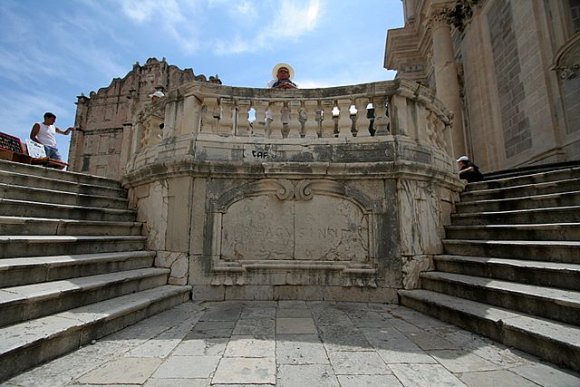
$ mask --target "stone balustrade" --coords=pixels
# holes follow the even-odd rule
[[[397,80],[383,82],[319,89],[303,89],[285,90],[241,88],[208,83],[194,83],[170,93],[165,100],[149,106],[135,116],[131,153],[134,159],[128,170],[138,167],[139,152],[150,162],[156,152],[163,152],[164,144],[176,151],[175,141],[186,138],[207,139],[219,142],[228,137],[227,142],[253,143],[260,144],[269,141],[279,144],[326,144],[328,140],[347,141],[358,137],[363,143],[365,138],[389,136],[403,136],[413,141],[445,151],[451,142],[450,133],[451,115],[427,88],[413,82]],[[253,155],[268,159],[268,154],[256,149]]]
[[[147,232],[149,248],[157,251],[156,266],[172,268],[170,282],[193,284],[194,299],[313,299],[397,302],[397,289],[416,287],[420,271],[432,268],[431,255],[442,252],[441,238],[444,224],[462,187],[454,172],[453,158],[449,152],[451,115],[429,90],[413,82],[396,80],[392,81],[319,89],[282,90],[242,88],[195,82],[168,93],[167,97],[146,107],[135,115],[130,129],[131,146],[123,182]]]

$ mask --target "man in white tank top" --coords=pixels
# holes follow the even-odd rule
[[[30,136],[32,140],[44,145],[47,157],[50,159],[62,161],[62,159],[58,151],[55,135],[57,133],[67,135],[76,128],[70,127],[65,131],[62,130],[54,125],[56,117],[53,113],[48,112],[44,114],[44,121],[41,123],[35,123],[32,128]]]

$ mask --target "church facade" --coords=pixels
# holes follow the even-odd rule
[[[453,131],[455,157],[467,153],[485,172],[536,164],[576,160],[580,159],[580,3],[574,0],[552,1],[533,0],[525,1],[497,0],[403,0],[406,24],[403,28],[388,30],[384,67],[398,71],[398,77],[416,81],[431,88],[454,114]]]

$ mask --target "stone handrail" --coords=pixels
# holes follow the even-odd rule
[[[190,134],[204,134],[228,137],[265,138],[269,139],[361,137],[392,135],[402,135],[444,149],[449,142],[446,131],[451,121],[451,115],[427,88],[413,82],[401,80],[390,81],[321,89],[301,89],[287,90],[240,88],[206,83],[195,83],[181,88],[169,94],[166,100],[146,108],[139,114],[134,126],[138,135],[131,153],[137,153],[145,146],[158,144],[163,139]],[[163,122],[163,129],[158,127]]]

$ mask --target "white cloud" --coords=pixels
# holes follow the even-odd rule
[[[281,4],[280,8],[270,23],[261,34],[280,40],[288,38],[295,38],[299,37],[315,28],[319,19],[320,11],[320,0],[309,0],[307,6],[294,1],[285,0]]]
[[[217,54],[223,55],[228,54],[236,54],[248,52],[256,52],[276,43],[277,42],[297,39],[316,28],[320,20],[321,14],[321,5],[320,0],[314,0],[300,1],[282,0],[279,4],[279,6],[272,15],[262,15],[263,19],[269,21],[265,23],[263,28],[257,30],[255,34],[247,39],[243,39],[238,35],[234,39],[230,40],[222,38],[214,40],[212,50]]]
[[[234,8],[234,15],[237,17],[242,18],[246,20],[254,20],[257,16],[257,11],[254,5],[250,1],[246,0],[236,4]]]
[[[59,121],[65,126],[72,125],[74,120],[74,111],[70,110],[70,102],[56,96],[50,93],[43,92],[36,92],[27,90],[26,92],[18,92],[12,91],[8,94],[0,94],[0,115],[3,119],[0,127],[0,131],[5,132],[23,139],[28,138],[33,122],[26,121],[27,117],[35,117],[41,121],[43,113],[50,110],[59,116]],[[69,109],[64,107],[69,105]],[[61,115],[64,120],[60,120]],[[69,120],[71,116],[73,121]]]

